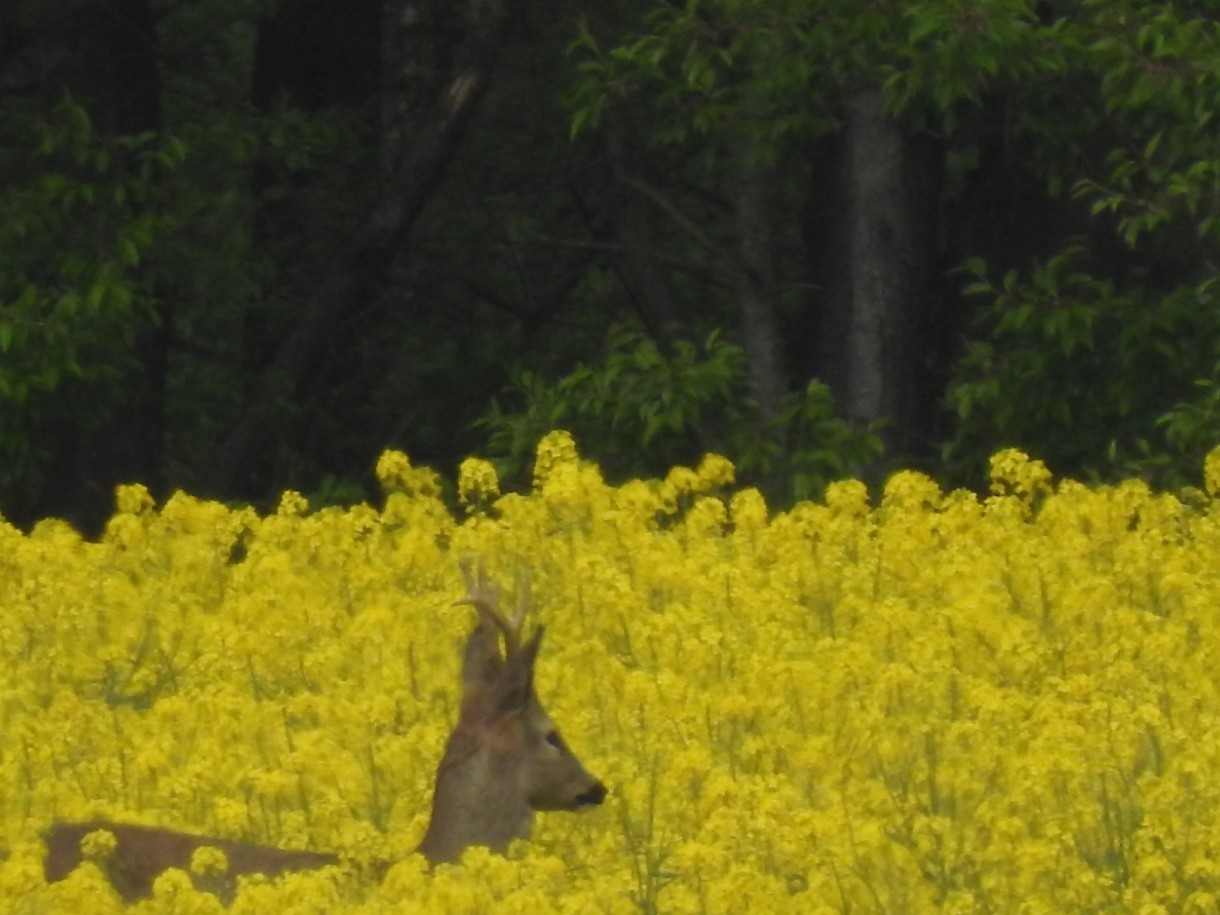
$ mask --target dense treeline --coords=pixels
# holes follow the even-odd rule
[[[993,449],[1017,444],[1068,474],[1142,473],[1166,486],[1187,483],[1220,427],[1220,257],[1220,32],[1206,3],[946,1],[864,5],[833,0],[660,2],[215,0],[18,0],[0,12],[0,514],[23,523],[55,513],[92,528],[107,514],[118,481],[256,502],[289,485],[324,500],[357,496],[379,450],[390,445],[446,470],[475,450],[520,474],[539,434],[561,424],[612,474],[646,473],[718,449],[779,500],[800,497],[849,472],[876,478],[897,464],[920,464],[952,483],[973,483]]]

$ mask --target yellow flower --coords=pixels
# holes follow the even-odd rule
[[[765,526],[767,519],[767,506],[761,492],[756,489],[750,488],[738,492],[730,499],[730,513],[734,526],[739,530],[745,532],[761,529]]]
[[[1203,474],[1205,491],[1214,499],[1220,496],[1220,445],[1207,453],[1204,461]]]
[[[998,495],[1011,492],[1026,500],[1049,491],[1051,484],[1051,476],[1043,461],[1032,459],[1018,449],[1006,449],[994,454],[990,460],[991,491]]]
[[[922,506],[936,508],[940,502],[941,494],[939,487],[933,480],[923,474],[911,471],[899,471],[891,476],[884,486],[883,505],[899,508],[918,508]]]
[[[88,833],[81,841],[81,849],[85,857],[95,860],[107,858],[112,854],[117,846],[116,836],[108,830],[101,829]]]
[[[132,484],[116,486],[116,505],[118,513],[134,515],[144,514],[154,509],[155,503],[147,488],[141,484]]]
[[[221,874],[227,871],[229,864],[227,856],[221,849],[210,846],[203,846],[195,850],[192,854],[190,862],[190,870],[197,874]]]
[[[826,487],[825,502],[828,507],[838,512],[852,516],[859,516],[865,514],[869,509],[868,489],[863,482],[856,480],[835,481]]]
[[[556,430],[549,433],[540,440],[536,450],[534,470],[534,486],[539,489],[558,469],[576,464],[579,459],[575,442],[570,433],[563,430]]]
[[[464,505],[471,507],[487,506],[499,496],[499,480],[495,468],[490,462],[475,458],[467,458],[460,464],[458,476],[458,487],[459,497]]]
[[[307,499],[299,493],[289,490],[282,493],[277,509],[277,514],[283,516],[298,516],[307,514],[309,510],[309,504]]]
[[[718,454],[708,453],[702,459],[696,471],[701,491],[702,490],[732,485],[735,480],[735,467],[728,459]]]
[[[410,475],[411,467],[408,457],[403,452],[392,450],[387,450],[380,455],[376,465],[375,473],[384,491],[389,492],[401,488]]]
[[[924,475],[896,472],[875,507],[861,481],[831,484],[824,499],[773,516],[757,490],[730,490],[731,464],[714,456],[656,479],[609,486],[562,431],[540,442],[536,488],[501,497],[491,465],[472,457],[459,470],[459,497],[495,501],[495,512],[450,513],[434,473],[391,451],[378,462],[385,506],[312,511],[293,493],[269,516],[175,494],[160,511],[133,489],[96,544],[57,522],[0,530],[0,777],[0,817],[7,855],[0,859],[0,898],[17,912],[123,912],[98,866],[87,862],[66,880],[44,885],[40,836],[54,819],[150,822],[265,844],[340,852],[346,867],[245,882],[229,912],[521,912],[884,911],[1216,911],[1220,830],[1199,814],[1220,804],[1220,685],[1218,526],[1210,505],[1159,494],[1135,480],[1108,487],[1052,479],[1041,464],[1011,450],[994,458],[992,498],[941,491]],[[429,869],[414,851],[428,822],[436,769],[461,701],[461,644],[476,615],[452,604],[462,593],[456,558],[475,556],[495,572],[512,610],[514,573],[530,575],[534,621],[549,628],[536,669],[538,694],[574,749],[611,790],[604,807],[578,815],[539,812],[531,840],[514,842],[506,859],[472,848],[460,863]],[[142,913],[223,911],[180,872],[162,877]],[[224,864],[213,848],[194,855],[197,883]],[[103,831],[86,839],[86,854],[102,863],[115,838]],[[1204,467],[1214,497],[1220,455]],[[372,862],[397,862],[378,884]]]

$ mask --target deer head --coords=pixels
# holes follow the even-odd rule
[[[529,605],[528,586],[524,587],[516,611],[510,620],[500,611],[498,593],[488,586],[481,570],[477,573],[462,564],[468,594],[460,602],[474,606],[480,619],[467,641],[462,668],[462,699],[459,718],[438,768],[431,821],[419,850],[434,864],[455,860],[466,846],[479,844],[501,853],[512,839],[528,837],[536,810],[572,810],[601,803],[607,791],[602,783],[590,774],[568,748],[534,692],[534,667],[545,629],[539,625],[523,643],[523,621]]]

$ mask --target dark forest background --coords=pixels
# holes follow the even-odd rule
[[[649,475],[718,450],[781,506],[849,473],[876,480],[898,465],[924,468],[949,485],[978,485],[992,450],[1018,445],[1060,472],[1098,480],[1137,473],[1164,487],[1189,484],[1220,433],[1220,37],[1214,2],[1163,4],[1132,0],[688,0],[10,0],[0,5],[0,514],[21,525],[54,514],[94,531],[110,511],[116,482],[264,504],[286,486],[321,502],[362,498],[378,452],[392,446],[447,473],[472,452],[495,459],[509,483],[525,481],[538,435],[565,426],[610,476]]]

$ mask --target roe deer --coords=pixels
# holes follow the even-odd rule
[[[496,592],[488,588],[481,569],[476,575],[465,562],[461,565],[468,593],[460,602],[473,605],[480,620],[467,640],[462,667],[462,698],[459,717],[437,770],[430,822],[418,850],[433,864],[455,861],[466,847],[480,844],[502,854],[512,839],[529,837],[534,810],[573,810],[602,803],[607,790],[569,750],[535,696],[533,680],[534,667],[544,630],[540,625],[522,642],[522,624],[528,605],[527,587],[511,620],[500,611]],[[127,903],[150,896],[155,878],[167,868],[189,869],[194,851],[211,846],[225,852],[228,869],[222,873],[190,875],[197,888],[218,894],[227,905],[232,899],[238,875],[258,873],[274,877],[286,871],[317,868],[340,863],[335,854],[253,845],[151,827],[99,821],[54,824],[46,835],[45,877],[49,883],[63,878],[84,860],[81,842],[88,833],[104,829],[115,836],[115,845],[102,862],[112,885]],[[383,873],[387,865],[375,865]]]

